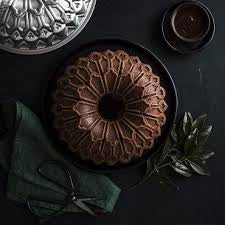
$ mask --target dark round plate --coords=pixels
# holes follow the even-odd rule
[[[171,25],[171,21],[170,21],[172,13],[173,13],[174,9],[185,2],[194,2],[192,1],[183,1],[174,5],[166,11],[163,17],[161,28],[163,36],[163,37],[168,46],[175,51],[182,54],[193,54],[198,52],[204,49],[209,46],[209,45],[212,41],[215,33],[215,21],[213,16],[210,10],[203,4],[199,2],[193,1],[196,3],[200,5],[207,11],[210,18],[210,26],[209,31],[205,38],[199,43],[194,45],[186,44],[179,39],[174,33],[172,30]]]
[[[73,55],[64,65],[60,67],[54,75],[50,77],[47,88],[45,92],[44,101],[44,120],[49,136],[53,143],[56,148],[64,155],[70,159],[72,158],[76,166],[77,166],[83,169],[97,173],[111,173],[120,171],[125,170],[136,167],[140,165],[146,161],[146,159],[156,152],[162,146],[172,127],[175,121],[177,111],[178,103],[177,94],[175,86],[173,80],[171,76],[165,67],[157,57],[150,51],[144,47],[134,43],[125,40],[111,39],[104,39],[98,40],[83,45],[74,51]],[[66,66],[70,64],[73,60],[83,56],[86,56],[90,53],[94,51],[104,51],[108,49],[113,50],[123,50],[131,55],[135,55],[140,57],[141,61],[152,66],[154,73],[160,76],[161,81],[161,85],[166,89],[167,93],[166,100],[169,106],[169,108],[166,113],[167,119],[167,123],[162,129],[162,135],[156,140],[154,148],[147,152],[143,157],[133,161],[128,164],[119,166],[112,167],[108,166],[97,166],[90,162],[86,162],[75,156],[68,150],[66,145],[58,140],[56,132],[53,128],[51,123],[52,119],[51,116],[52,116],[49,112],[49,106],[51,105],[51,101],[49,97],[56,84],[57,77],[63,74]]]

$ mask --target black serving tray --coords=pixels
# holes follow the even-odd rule
[[[129,169],[134,168],[143,164],[150,157],[158,151],[163,145],[175,121],[178,105],[178,101],[176,89],[175,85],[171,76],[169,72],[158,58],[150,51],[146,48],[138,44],[130,42],[126,40],[108,38],[106,39],[96,40],[92,42],[87,43],[76,49],[71,57],[61,66],[57,69],[56,73],[49,77],[48,83],[44,93],[43,102],[43,119],[45,127],[47,131],[48,135],[54,146],[63,156],[68,158],[68,160],[72,160],[76,166],[85,170],[97,173],[106,174],[104,173],[124,172]],[[155,146],[151,150],[146,152],[142,157],[129,163],[124,165],[116,166],[112,167],[104,165],[97,166],[90,162],[83,161],[78,157],[72,154],[67,148],[66,144],[58,140],[56,132],[52,126],[51,121],[52,121],[51,114],[49,111],[49,105],[51,104],[49,96],[56,85],[56,81],[58,76],[62,75],[67,65],[68,65],[74,60],[80,57],[85,56],[94,51],[104,51],[108,49],[113,50],[123,50],[131,55],[135,55],[139,57],[143,63],[150,64],[152,68],[154,73],[160,76],[161,81],[161,85],[165,88],[167,93],[166,100],[169,107],[166,113],[167,119],[167,123],[162,129],[162,135],[155,142]]]

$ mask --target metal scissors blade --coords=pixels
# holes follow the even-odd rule
[[[93,216],[97,216],[96,215],[83,201],[85,200],[81,199],[78,199],[72,202],[75,204],[81,209],[85,211],[91,215]],[[91,198],[90,200],[92,200]]]

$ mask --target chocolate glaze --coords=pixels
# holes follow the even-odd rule
[[[207,32],[208,26],[208,18],[207,14],[202,8],[197,5],[183,5],[182,7],[178,8],[177,14],[176,15],[174,21],[175,28],[178,34],[183,37],[189,39],[196,39],[200,38]]]

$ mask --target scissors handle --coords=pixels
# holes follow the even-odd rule
[[[75,188],[72,176],[70,170],[65,167],[61,164],[56,161],[46,161],[39,166],[38,171],[41,176],[46,179],[56,184],[64,189],[69,192],[73,192],[75,189]],[[67,178],[67,183],[70,185],[66,185],[66,184],[62,182],[62,180],[55,177],[51,175],[47,172],[46,172],[45,168],[52,165],[56,166],[54,167],[60,169],[65,175],[66,180]]]
[[[36,198],[28,197],[27,201],[27,205],[31,213],[41,218],[48,219],[46,218],[51,218],[55,216],[60,215],[66,207],[68,205],[65,203],[60,202],[53,200],[55,201],[49,200],[40,199]],[[45,206],[47,204],[55,204],[59,205],[59,208],[57,209],[51,208],[51,209]],[[48,212],[49,213],[44,213],[44,212]],[[41,206],[40,204],[41,202]]]
[[[34,215],[37,208],[37,207],[42,208],[44,207],[34,206],[36,205],[31,203],[35,201],[47,202],[61,205],[58,210],[52,210],[50,214],[51,215],[40,215],[38,216],[45,217],[51,217],[59,214],[64,210],[67,205],[72,203],[84,211],[93,216],[97,215],[83,202],[87,202],[98,199],[85,196],[83,197],[79,197],[77,191],[78,193],[78,187],[75,188],[73,180],[71,173],[68,168],[56,161],[45,161],[45,162],[41,164],[38,168],[38,172],[42,177],[51,182],[61,187],[66,190],[67,194],[67,196],[65,196],[65,201],[60,202],[44,200],[36,199],[28,199],[28,206],[30,210]],[[62,180],[64,179],[60,179],[60,176],[55,176],[52,174],[57,174],[54,169],[59,169],[64,175],[66,179],[66,185]],[[78,185],[78,178],[77,180],[76,185]],[[56,167],[50,167],[54,165]]]

